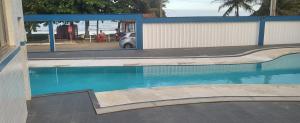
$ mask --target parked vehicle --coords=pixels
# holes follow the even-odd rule
[[[136,42],[135,33],[126,33],[125,35],[120,38],[119,45],[121,48],[130,49],[131,48],[135,48],[136,46]]]

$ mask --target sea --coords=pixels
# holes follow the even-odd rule
[[[118,27],[118,21],[99,21],[99,31],[101,30],[106,34],[114,34],[117,32],[115,31]],[[39,24],[40,27],[38,27],[36,32],[32,32],[32,34],[49,34],[49,31],[48,26],[45,26],[44,23]],[[85,21],[82,21],[78,22],[74,22],[78,27],[78,34],[85,34]],[[90,35],[94,35],[96,34],[97,26],[97,21],[90,21],[89,30]],[[53,24],[54,29],[54,33],[56,34],[56,30],[58,26],[63,25],[65,24],[63,23]]]

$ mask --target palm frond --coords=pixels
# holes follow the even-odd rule
[[[241,7],[245,10],[251,12],[253,12],[254,11],[251,5],[250,5],[246,3],[241,3]]]
[[[219,6],[218,12],[219,11],[224,8],[227,7],[231,7],[234,3],[234,1],[228,1]]]
[[[232,6],[230,7],[229,7],[223,15],[224,16],[229,16],[231,12],[232,12],[235,7],[236,6]]]

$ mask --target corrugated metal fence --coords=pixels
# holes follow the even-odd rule
[[[285,44],[300,43],[300,21],[290,22],[292,21],[284,21],[280,22],[278,21],[274,22],[270,21],[271,22],[266,22],[265,32],[265,36],[264,38],[265,44]]]
[[[283,44],[300,43],[300,17],[297,16],[293,17],[286,16],[288,17],[238,17],[240,18],[230,17],[225,18],[223,17],[200,17],[184,18],[186,17],[178,18],[164,18],[148,19],[144,19],[143,28],[143,49],[177,48],[209,47],[234,46],[257,45],[259,44],[260,40],[262,40],[262,44],[268,45],[273,44]],[[262,39],[259,38],[263,35]]]
[[[70,14],[57,15],[27,15],[23,17],[26,22],[37,21],[47,21],[49,24],[50,46],[51,51],[55,51],[54,33],[52,28],[53,24],[53,21],[69,21],[92,20],[132,20],[136,21],[136,39],[137,49],[149,49],[172,48],[182,48],[205,47],[239,46],[252,45],[259,45],[259,46],[275,44],[287,44],[300,43],[300,16],[288,16],[258,17],[251,16],[245,17],[183,17],[161,18],[145,18],[140,14],[124,14],[110,15],[96,14],[88,15],[82,14],[78,15]]]

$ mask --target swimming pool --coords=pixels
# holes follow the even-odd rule
[[[189,85],[204,84],[300,84],[300,54],[293,54],[284,56],[272,61],[263,63],[253,64],[220,65],[176,66],[149,66],[127,67],[69,67],[47,68],[30,68],[31,91],[33,96],[61,92],[74,91],[79,90],[92,89],[97,92],[128,89],[133,88],[146,88],[164,86]]]

